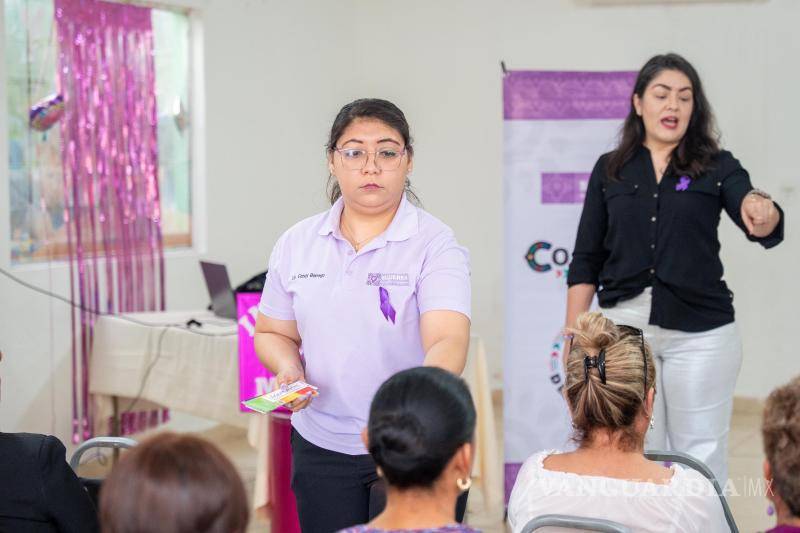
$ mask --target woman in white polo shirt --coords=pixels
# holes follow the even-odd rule
[[[366,426],[370,401],[381,383],[399,370],[422,365],[439,366],[459,375],[464,368],[469,340],[471,295],[468,251],[457,243],[450,228],[409,201],[409,177],[413,164],[409,126],[401,110],[386,100],[361,99],[342,107],[333,124],[327,148],[332,209],[297,223],[280,237],[272,252],[256,328],[255,346],[260,358],[282,385],[301,379],[319,387],[319,396],[296,401],[292,406],[293,489],[303,532],[327,532],[366,522],[380,512],[385,500],[374,464],[359,437]],[[460,499],[459,520],[463,515],[466,497]]]

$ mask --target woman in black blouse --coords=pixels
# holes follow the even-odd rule
[[[573,325],[577,315],[589,309],[595,293],[606,315],[616,322],[643,329],[654,350],[660,382],[646,447],[684,451],[706,462],[723,483],[727,477],[726,457],[733,393],[741,362],[741,344],[734,319],[733,296],[722,279],[723,269],[719,256],[718,226],[722,208],[750,239],[769,249],[783,240],[783,213],[765,192],[753,188],[748,174],[730,152],[718,148],[711,110],[695,69],[676,53],[652,57],[639,72],[617,149],[599,158],[590,178],[568,277],[567,326]]]

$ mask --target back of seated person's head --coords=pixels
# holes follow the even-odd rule
[[[772,498],[776,505],[779,520],[791,518],[795,519],[800,518],[800,376],[771,392],[766,402],[762,425],[762,434],[766,459],[764,465],[765,477],[771,481]]]
[[[601,433],[613,438],[618,447],[625,450],[633,450],[642,446],[647,425],[646,420],[652,407],[652,399],[656,374],[650,347],[644,342],[644,354],[641,334],[623,326],[619,327],[599,312],[591,312],[578,315],[574,329],[569,327],[568,332],[573,335],[572,347],[567,357],[566,370],[565,395],[570,408],[575,440],[579,446],[587,445]],[[599,366],[604,363],[605,384]]]
[[[185,532],[226,533],[241,533],[245,531],[249,516],[246,495],[242,480],[231,462],[212,444],[195,436],[170,433],[161,433],[145,441],[123,455],[101,487],[100,520],[103,533],[181,533]]]
[[[469,479],[476,414],[468,387],[462,379],[447,371],[436,367],[418,367],[399,372],[382,384],[371,403],[368,426],[368,448],[390,489],[432,488],[445,472],[459,479]]]

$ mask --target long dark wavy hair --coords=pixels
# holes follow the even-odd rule
[[[634,157],[635,153],[645,140],[645,130],[642,118],[637,115],[633,102],[633,95],[643,98],[646,89],[653,79],[664,70],[676,70],[687,76],[691,83],[693,98],[693,110],[686,133],[671,154],[669,164],[673,172],[679,175],[687,175],[695,179],[708,170],[719,151],[719,137],[710,105],[706,97],[699,77],[693,66],[680,55],[673,53],[653,56],[639,71],[631,97],[631,107],[622,127],[618,146],[609,156],[606,169],[608,177],[613,180],[621,179],[620,172],[623,166]]]

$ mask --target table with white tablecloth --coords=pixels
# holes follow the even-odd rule
[[[103,420],[120,412],[166,408],[231,425],[248,429],[248,439],[258,452],[254,507],[261,508],[268,505],[267,483],[268,445],[267,416],[240,412],[237,326],[235,322],[217,317],[207,311],[132,313],[120,317],[101,316],[96,321],[89,377],[90,391],[96,398],[96,420]],[[473,394],[477,410],[475,478],[484,495],[484,504],[491,509],[502,505],[502,478],[485,350],[480,337],[472,336],[470,344],[468,362],[464,375]],[[202,325],[185,325],[192,320]],[[102,427],[96,427],[97,432],[106,433]]]

